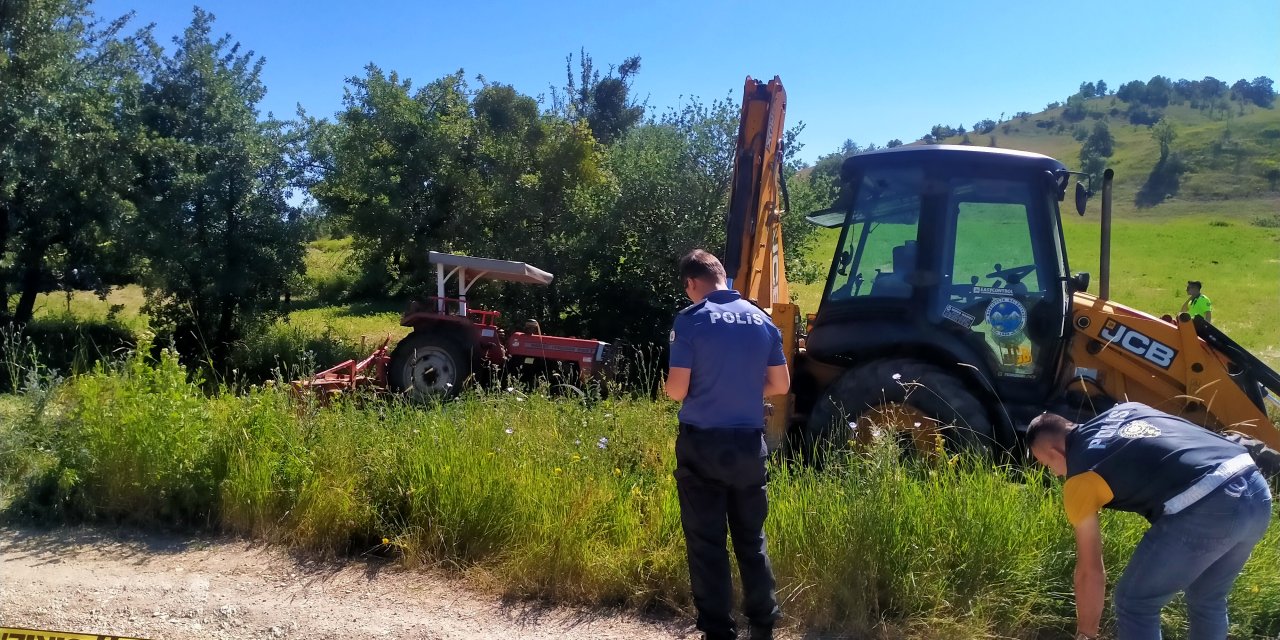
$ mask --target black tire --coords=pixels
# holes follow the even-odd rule
[[[416,330],[398,343],[391,356],[388,373],[388,383],[392,391],[403,394],[406,398],[416,401],[442,400],[452,397],[458,393],[472,372],[471,350],[452,333]]]
[[[961,379],[935,365],[911,359],[883,359],[847,371],[831,384],[813,408],[803,438],[805,457],[812,462],[820,465],[827,452],[846,444],[851,438],[850,423],[856,423],[875,407],[890,403],[905,405],[937,421],[946,448],[951,452],[971,451],[990,455],[996,448],[993,426],[988,413],[982,403]]]

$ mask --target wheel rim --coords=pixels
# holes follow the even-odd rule
[[[879,438],[891,438],[901,441],[919,454],[932,457],[943,450],[943,438],[938,422],[920,410],[908,404],[897,402],[883,402],[872,407],[858,419],[855,429],[855,436],[859,444],[868,445]]]
[[[421,395],[446,395],[457,385],[455,364],[452,359],[443,349],[429,346],[415,349],[413,356],[406,365],[406,377],[410,382],[410,389],[415,393]]]

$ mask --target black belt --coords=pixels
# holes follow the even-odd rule
[[[686,423],[679,423],[679,429],[681,433],[740,433],[761,434],[765,431],[763,427],[756,428],[748,427],[702,427],[693,425]]]

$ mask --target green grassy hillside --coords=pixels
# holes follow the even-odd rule
[[[1170,105],[1163,113],[1177,135],[1170,148],[1186,162],[1188,170],[1182,177],[1179,192],[1164,204],[1140,210],[1133,201],[1159,159],[1159,147],[1147,126],[1129,124],[1124,115],[1127,104],[1111,97],[1088,99],[1087,108],[1106,122],[1115,141],[1113,154],[1106,164],[1116,172],[1115,210],[1118,217],[1165,217],[1195,213],[1214,216],[1260,216],[1280,214],[1280,191],[1263,175],[1271,163],[1280,162],[1280,110],[1246,106],[1242,115],[1236,110],[1231,117],[1210,117],[1185,105]],[[1079,167],[1081,143],[1072,136],[1077,126],[1089,130],[1099,118],[1087,117],[1075,123],[1065,121],[1061,107],[1000,123],[990,134],[967,134],[974,146],[989,146],[993,137],[997,147],[1042,153],[1058,159],[1072,167]],[[947,144],[961,144],[964,136],[956,136],[938,141]]]

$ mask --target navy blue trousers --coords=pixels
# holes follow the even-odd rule
[[[676,444],[676,477],[694,603],[698,613],[697,626],[711,640],[737,638],[737,632],[732,613],[733,588],[726,538],[730,533],[742,580],[744,613],[755,632],[771,629],[781,613],[775,597],[775,581],[767,553],[763,526],[768,512],[766,460],[768,453],[762,430],[740,429],[698,429],[682,424]]]

